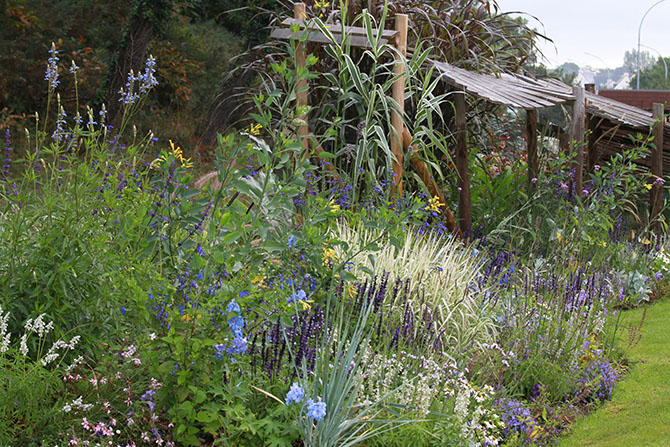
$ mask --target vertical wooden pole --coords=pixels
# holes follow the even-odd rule
[[[465,94],[464,90],[455,92],[454,102],[456,117],[455,116],[456,138],[456,164],[458,176],[459,200],[459,222],[461,231],[464,235],[468,235],[471,229],[472,220],[471,211],[471,205],[467,142],[466,109]]]
[[[593,172],[595,166],[599,160],[600,154],[597,145],[597,143],[602,134],[602,129],[598,124],[601,119],[594,116],[592,116],[587,119],[589,132],[587,148],[588,159],[587,168],[589,173]]]
[[[576,151],[574,166],[575,172],[574,182],[576,195],[582,195],[583,184],[582,175],[583,177],[584,156],[585,119],[585,92],[584,87],[573,87],[573,92],[575,99],[573,106],[571,141],[573,151]]]
[[[307,106],[308,102],[308,87],[306,79],[301,79],[296,86],[296,106],[299,108]],[[302,42],[298,42],[296,47],[295,62],[297,70],[298,72],[306,66],[306,55],[304,45]],[[304,20],[306,17],[306,7],[304,3],[294,3],[294,18],[298,20]],[[307,136],[309,132],[307,123],[308,121],[308,117],[304,115],[301,118],[305,124],[301,124],[297,129],[297,133],[301,140]]]
[[[393,166],[394,175],[393,182],[393,192],[399,196],[402,194],[403,186],[402,180],[403,176],[403,146],[402,142],[404,126],[403,122],[404,108],[405,80],[405,63],[404,59],[406,55],[407,43],[407,36],[408,16],[405,14],[395,14],[395,27],[398,32],[396,39],[397,54],[395,56],[395,60],[394,75],[399,77],[393,84],[392,89],[393,100],[397,103],[398,109],[392,113],[392,125],[391,148],[395,158]]]
[[[656,219],[661,214],[663,199],[663,184],[655,180],[663,177],[663,156],[664,134],[665,121],[664,112],[664,107],[662,103],[654,103],[652,107],[653,115],[656,122],[653,132],[655,148],[652,153],[651,167],[651,171],[653,178],[651,193],[651,220],[653,229],[659,235],[662,231],[661,223]]]
[[[537,148],[537,109],[526,109],[526,128],[527,150],[528,160],[527,158],[529,178],[528,177],[529,185],[529,191],[533,191],[535,182],[533,182],[533,179],[537,179],[539,171],[539,160]]]

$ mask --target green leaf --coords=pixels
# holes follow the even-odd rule
[[[198,422],[207,423],[214,421],[216,419],[217,415],[212,413],[208,411],[201,411],[197,413],[196,419]]]

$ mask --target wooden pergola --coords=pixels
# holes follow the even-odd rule
[[[465,94],[469,93],[492,103],[526,110],[529,180],[539,174],[539,159],[537,149],[537,109],[559,105],[572,105],[571,144],[575,152],[575,190],[581,195],[586,153],[588,168],[592,169],[599,158],[621,151],[626,144],[623,135],[653,129],[655,146],[647,163],[655,178],[662,178],[665,166],[670,169],[670,145],[666,146],[665,141],[670,142],[670,129],[665,121],[662,104],[656,104],[652,113],[588,92],[582,87],[571,87],[555,79],[537,80],[523,75],[503,74],[496,76],[468,71],[440,61],[430,60],[445,81],[456,89],[453,95],[455,108],[456,162],[459,192],[459,232],[466,233],[471,230],[472,220],[468,158]],[[403,123],[405,86],[405,59],[407,51],[407,14],[395,14],[395,30],[381,30],[381,42],[394,45],[397,50],[394,54],[396,61],[394,72],[397,78],[392,87],[392,95],[397,107],[392,113],[391,148],[394,156],[393,165],[393,194],[402,194],[404,153],[411,147],[412,138]],[[271,37],[278,39],[293,39],[297,41],[296,62],[297,67],[305,67],[305,52],[304,43],[325,44],[347,40],[351,46],[371,47],[365,28],[344,26],[332,27],[328,35],[307,19],[305,4],[297,2],[294,6],[294,18],[285,20],[272,32]],[[446,204],[445,196],[431,175],[427,165],[415,155],[410,160],[412,168],[416,171],[432,195],[439,198],[450,231],[457,231],[455,218]],[[322,150],[309,130],[305,116],[304,123],[297,130],[297,134],[305,146],[312,149],[318,157]],[[654,181],[651,193],[651,206],[652,218],[660,213],[662,205],[662,185]],[[308,84],[302,79],[296,89],[297,108],[304,108],[309,102]],[[330,172],[335,175],[334,166],[329,165]],[[586,141],[587,127],[590,132]]]
[[[575,189],[578,195],[582,193],[585,154],[588,154],[588,169],[592,170],[598,159],[612,154],[632,145],[627,135],[654,130],[654,147],[650,158],[641,162],[650,167],[653,178],[662,178],[664,170],[664,157],[670,163],[670,142],[670,128],[664,119],[663,104],[655,104],[653,113],[588,92],[582,87],[571,87],[557,80],[551,79],[537,80],[526,76],[511,74],[496,76],[471,72],[440,61],[431,61],[438,70],[445,81],[457,89],[454,94],[456,146],[456,164],[459,180],[459,221],[462,232],[469,231],[472,222],[469,178],[465,96],[466,92],[492,103],[526,110],[526,127],[528,150],[529,179],[538,176],[539,160],[537,150],[537,109],[563,104],[572,106],[571,144],[575,152]],[[652,217],[658,216],[662,207],[662,184],[653,183],[650,200]],[[670,164],[665,162],[666,169],[670,169]],[[586,141],[587,129],[589,137]]]

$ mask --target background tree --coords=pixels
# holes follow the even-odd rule
[[[635,73],[637,70],[637,49],[632,49],[625,52],[624,59],[624,66],[629,69],[630,73]],[[656,59],[649,51],[643,50],[640,53],[640,70],[644,70],[651,66],[655,63]]]
[[[670,64],[670,58],[666,58],[662,59],[659,57],[654,64],[650,65],[640,72],[640,89],[655,90],[666,90],[670,89],[670,80],[668,77],[667,69]],[[631,85],[637,85],[637,73],[634,73],[631,79]]]
[[[108,82],[109,88],[107,99],[107,105],[109,120],[114,121],[119,110],[119,90],[125,86],[128,74],[131,70],[135,73],[140,72],[145,62],[148,48],[155,34],[159,34],[165,31],[167,23],[171,16],[173,5],[172,0],[135,0],[134,6],[123,39],[120,50],[115,54],[114,61],[111,65],[110,78]]]

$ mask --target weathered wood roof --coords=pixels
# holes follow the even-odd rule
[[[491,75],[477,73],[453,66],[446,62],[431,61],[440,72],[441,76],[450,84],[481,97],[492,103],[526,109],[534,109],[569,103],[574,100],[571,89],[558,89],[550,80],[536,80],[529,77],[507,74],[498,77]]]
[[[526,76],[513,74],[503,74],[498,77],[487,74],[481,74],[456,67],[446,62],[431,61],[440,72],[441,76],[450,84],[463,89],[488,101],[497,104],[526,109],[534,109],[563,104],[569,104],[575,100],[571,87],[558,80],[549,78],[537,80]],[[605,97],[585,92],[587,114],[597,116],[628,127],[647,130],[654,122],[651,112]]]
[[[598,116],[617,123],[637,129],[643,129],[647,130],[655,121],[651,112],[608,98],[588,92],[585,93],[586,103],[586,110],[587,114]]]

